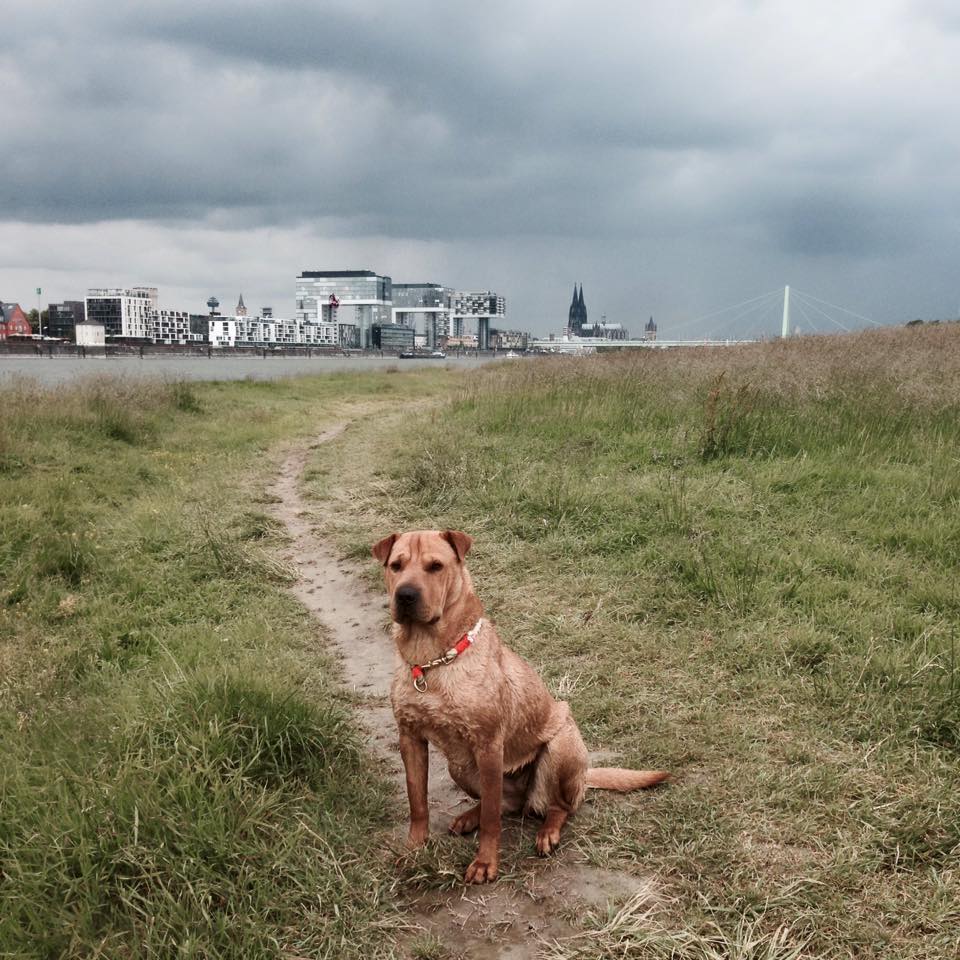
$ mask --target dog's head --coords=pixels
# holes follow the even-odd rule
[[[463,561],[473,542],[471,537],[463,532],[448,530],[444,531],[414,531],[401,534],[392,534],[376,543],[372,548],[373,556],[383,565],[385,579],[391,602],[391,616],[396,623],[433,625],[439,622],[445,612],[456,603],[471,585]]]

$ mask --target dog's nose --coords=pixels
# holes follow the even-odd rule
[[[395,593],[395,599],[398,607],[402,609],[411,609],[416,606],[420,599],[420,590],[416,587],[408,584],[398,587]]]

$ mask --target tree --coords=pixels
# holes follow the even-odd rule
[[[39,324],[38,320],[42,316],[44,330],[48,332],[48,324],[49,320],[48,315],[49,311],[45,309],[38,316],[38,310],[34,308],[27,313],[27,316],[33,333],[39,333]]]

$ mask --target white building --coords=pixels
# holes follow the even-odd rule
[[[338,342],[336,325],[329,323],[313,323],[289,319],[239,316],[229,317],[212,316],[208,320],[208,340],[212,347],[313,346],[336,346]]]
[[[102,323],[82,322],[75,325],[75,342],[77,346],[88,347],[105,347],[105,329]]]
[[[204,334],[192,330],[190,313],[186,311],[166,310],[158,310],[151,317],[148,336],[156,343],[173,344],[201,343],[205,341]]]
[[[90,288],[85,299],[85,312],[87,321],[91,323],[102,323],[108,338],[117,337],[146,339],[151,335],[153,315],[157,313],[158,289],[153,287],[133,287],[129,288]]]
[[[489,333],[492,321],[495,326],[500,327],[505,317],[505,301],[503,297],[491,291],[481,292],[457,292],[453,298],[452,328],[450,332],[453,337],[460,337],[467,332],[468,325],[475,325],[480,349],[485,350],[490,348]]]

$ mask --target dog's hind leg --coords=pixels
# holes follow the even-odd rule
[[[504,776],[503,787],[502,812],[506,814],[516,813],[523,809],[530,775],[530,764],[519,770]],[[476,799],[478,794],[478,773],[475,767],[447,765],[452,778],[469,796]],[[449,826],[449,832],[460,835],[471,833],[478,828],[480,817],[480,804],[478,803],[454,819]]]
[[[544,823],[537,836],[536,847],[541,856],[549,854],[558,846],[561,830],[566,821],[582,804],[586,788],[585,782],[588,763],[588,754],[578,729],[571,716],[552,739],[544,745],[536,764],[526,802],[527,811],[544,817]]]
[[[536,836],[536,848],[539,855],[547,856],[559,845],[561,830],[569,815],[568,811],[558,807],[552,807],[547,811],[543,825]]]

